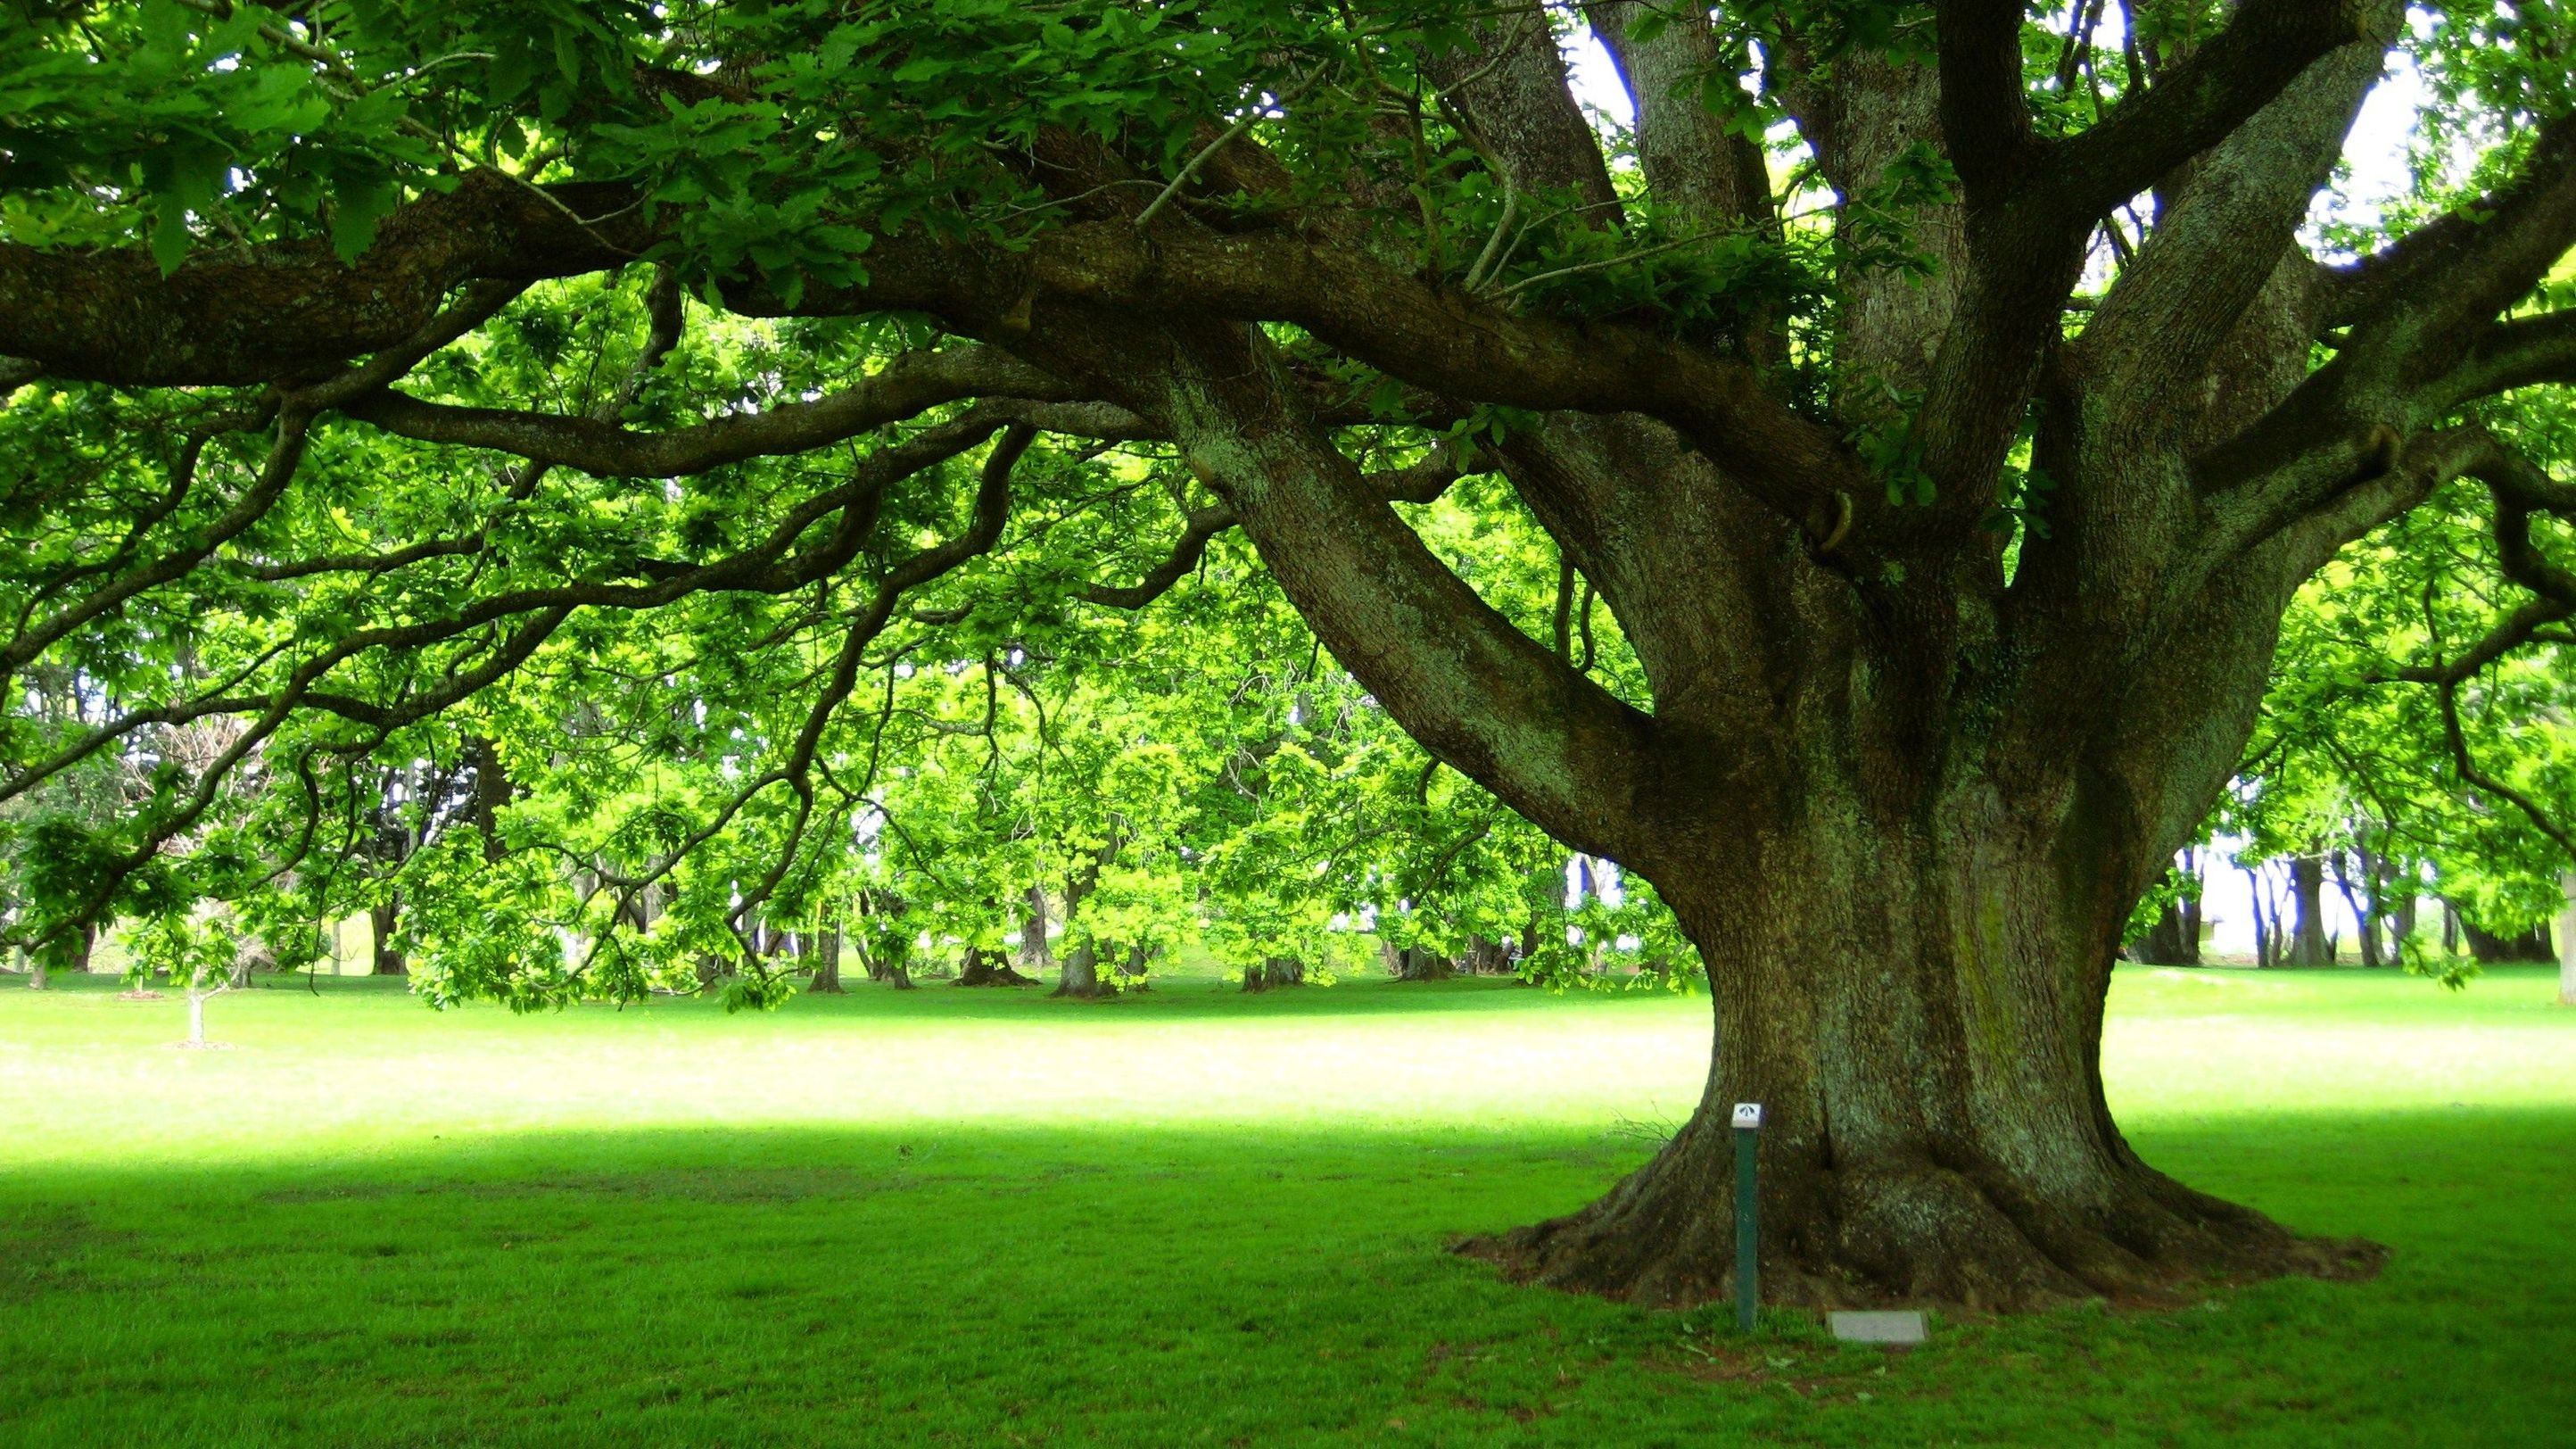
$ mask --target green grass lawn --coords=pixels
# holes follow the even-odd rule
[[[1748,1352],[1711,1311],[1668,1315],[1504,1285],[1443,1241],[1573,1208],[1606,1186],[1688,1109],[1707,1066],[1704,999],[1551,997],[1504,983],[1364,983],[1246,998],[1199,980],[1096,1006],[1019,993],[868,988],[735,1017],[696,1001],[517,1018],[489,1008],[437,1014],[371,980],[271,983],[212,1003],[213,1052],[180,1051],[181,1001],[126,1002],[95,977],[43,996],[0,981],[0,1445],[1059,1444],[2576,1445],[2576,1021],[2539,970],[2492,971],[2458,996],[2394,974],[2123,970],[2106,1053],[2114,1106],[2150,1161],[2313,1231],[2378,1237],[2396,1254],[2372,1284],[2269,1283],[2169,1314],[2082,1310],[2014,1321],[1942,1322],[1923,1351],[1841,1348],[1785,1321]]]

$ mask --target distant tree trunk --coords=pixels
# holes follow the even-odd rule
[[[2391,915],[2391,936],[2390,965],[2402,961],[2406,942],[2413,938],[2417,923],[2418,902],[2416,894],[2417,879],[2411,861],[2405,870],[2395,873],[2394,882],[2401,882]]]
[[[1508,951],[1503,943],[1479,934],[1471,934],[1467,954],[1464,960],[1464,968],[1472,974],[1485,975],[1509,974],[1512,968]]]
[[[2441,901],[2442,913],[2442,949],[2446,955],[2455,956],[2461,953],[2462,947],[2461,919],[2456,907],[2450,900],[2444,897]]]
[[[711,954],[705,954],[698,957],[696,965],[696,976],[700,990],[712,989],[733,973],[730,963],[723,957]]]
[[[395,936],[399,918],[399,898],[389,893],[386,898],[370,907],[370,917],[373,935],[373,955],[372,974],[379,976],[407,976],[407,964]]]
[[[513,791],[494,742],[481,737],[468,737],[465,749],[466,760],[473,774],[469,811],[471,821],[482,837],[482,853],[487,862],[498,861],[506,855],[506,847],[498,835],[497,815],[510,801]]]
[[[871,955],[867,961],[867,974],[871,980],[899,990],[913,989],[915,985],[910,976],[907,963],[900,958]]]
[[[2294,855],[2290,864],[2294,915],[2286,964],[2294,966],[2322,966],[2334,963],[2334,948],[2325,933],[2323,923],[2323,894],[2324,872],[2322,856],[2315,854]]]
[[[1019,986],[1037,984],[1011,967],[1004,952],[969,945],[960,954],[957,986]]]
[[[42,991],[49,988],[49,974],[40,954],[31,952],[26,955],[29,972],[29,989]]]
[[[842,948],[842,938],[835,922],[827,921],[818,926],[814,936],[813,963],[813,979],[808,991],[817,994],[846,994],[840,979],[840,960]]]
[[[1398,981],[1430,981],[1450,979],[1455,973],[1454,963],[1448,958],[1422,947],[1397,948],[1382,944],[1381,950],[1390,971]]]
[[[2347,861],[2347,852],[2339,850],[2331,854],[2336,884],[2359,925],[2358,944],[2362,967],[2373,970],[2381,965],[2381,928],[2375,890],[2369,881],[2369,876],[2377,867],[2375,858],[2366,851],[2353,852],[2362,867],[2365,883],[2363,889],[2357,891]]]
[[[2559,959],[2560,969],[2558,1001],[2561,1006],[2576,1006],[2576,872],[2562,874],[2560,881],[2563,899],[2568,903],[2559,920]]]
[[[2184,908],[2189,902],[2177,901],[2166,905],[2136,947],[2137,959],[2143,963],[2165,965],[2199,965],[2196,922],[2188,919]]]
[[[206,1003],[213,996],[229,988],[221,983],[209,985],[209,972],[201,965],[194,968],[187,984],[186,995],[188,1009],[189,1029],[186,1044],[193,1047],[202,1047],[207,1044],[206,1025]]]
[[[1305,983],[1305,966],[1301,958],[1272,956],[1256,967],[1247,968],[1244,973],[1243,990],[1248,993],[1258,993],[1277,988],[1300,986]]]
[[[258,938],[245,936],[237,938],[227,981],[227,989],[240,989],[249,987],[252,983],[253,972],[262,965],[275,967],[274,957]]]
[[[1143,979],[1147,973],[1149,961],[1155,956],[1161,954],[1159,950],[1150,952],[1143,946],[1130,946],[1118,962],[1116,969],[1119,990],[1144,990]]]
[[[1073,946],[1059,958],[1059,984],[1052,995],[1092,1000],[1104,994],[1098,970],[1098,951],[1093,943],[1085,941]]]
[[[73,939],[73,950],[68,969],[80,973],[88,973],[92,968],[93,953],[101,928],[95,923],[84,923],[76,932]]]
[[[2255,948],[2255,964],[2259,969],[2272,966],[2272,934],[2265,906],[2264,884],[2259,866],[2240,866],[2247,878]]]
[[[2541,962],[2556,960],[2548,926],[2543,924],[2521,933],[2509,936],[2495,935],[2463,917],[2462,930],[2473,958],[2482,965]]]
[[[1022,967],[1033,976],[1054,964],[1054,956],[1049,943],[1050,911],[1048,898],[1042,885],[1031,885],[1026,892],[1019,960]]]

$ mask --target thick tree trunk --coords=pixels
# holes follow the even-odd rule
[[[812,955],[813,979],[807,990],[816,994],[846,994],[840,979],[840,964],[842,938],[836,926],[826,923],[816,930]]]
[[[29,989],[42,991],[49,988],[49,975],[41,956],[31,953],[27,957],[29,980]]]
[[[2139,1160],[2112,1121],[2099,1085],[2099,1037],[2111,966],[2135,894],[2153,868],[2125,869],[2122,849],[2072,828],[2051,837],[2008,810],[1977,820],[1977,791],[1943,802],[1947,834],[1918,833],[1910,822],[1857,830],[1854,804],[1807,791],[1791,824],[1692,877],[1667,869],[1654,881],[1710,964],[1717,1028],[1711,1071],[1697,1113],[1654,1159],[1593,1205],[1570,1216],[1462,1245],[1525,1279],[1647,1303],[1686,1304],[1725,1295],[1733,1276],[1731,1104],[1765,1104],[1760,1146],[1765,1298],[1826,1305],[1920,1300],[2006,1310],[2093,1297],[2160,1301],[2221,1275],[2368,1272],[2379,1255],[2370,1244],[2305,1241],[2259,1214],[2185,1188]]]
[[[1036,976],[1056,962],[1049,942],[1050,902],[1042,885],[1032,885],[1024,895],[1022,938],[1018,953],[1020,965],[1029,975]]]
[[[1272,989],[1305,985],[1305,965],[1300,958],[1274,956],[1268,958],[1259,966],[1248,968],[1244,971],[1243,990],[1248,993],[1259,993]]]
[[[1033,980],[1014,969],[1003,951],[971,947],[962,949],[959,961],[959,973],[955,985],[968,987],[989,986],[1022,986],[1036,984]]]
[[[1092,943],[1084,942],[1073,946],[1059,958],[1059,985],[1051,995],[1086,999],[1098,998],[1104,994],[1104,987],[1098,971],[1098,952]]]
[[[2335,964],[2335,950],[2323,927],[2324,860],[2320,854],[2303,854],[2291,858],[2293,920],[2286,963],[2291,966],[2321,966]]]
[[[379,976],[407,976],[407,964],[395,937],[399,916],[399,900],[391,895],[370,907],[373,953],[372,974]]]
[[[1381,943],[1381,951],[1388,970],[1399,981],[1413,982],[1447,980],[1455,975],[1455,965],[1449,958],[1422,947],[1399,948]]]

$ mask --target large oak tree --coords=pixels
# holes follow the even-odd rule
[[[1325,645],[1420,743],[1562,841],[1651,880],[1707,961],[1717,1046],[1702,1107],[1656,1158],[1588,1209],[1481,1245],[1531,1279],[1658,1302],[1719,1292],[1730,1263],[1726,1104],[1765,1102],[1766,1287],[1809,1302],[1912,1296],[2004,1307],[2368,1260],[2182,1186],[2138,1160],[2105,1107],[2098,1065],[2109,966],[2136,900],[2198,826],[2249,737],[2291,595],[2342,547],[2464,477],[2491,489],[2500,564],[2552,609],[2576,596],[2534,520],[2576,511],[2576,495],[2479,419],[2486,398],[2576,380],[2576,327],[2536,289],[2576,238],[2576,142],[2555,9],[2431,16],[2465,109],[2488,122],[2480,194],[2354,258],[2320,258],[2300,238],[2404,18],[2385,0],[2083,3],[2050,18],[1998,0],[1741,6],[942,0],[604,5],[152,2],[21,6],[0,27],[7,240],[0,243],[0,343],[19,427],[57,440],[14,494],[10,671],[48,660],[116,677],[113,707],[67,749],[17,736],[12,789],[128,737],[216,713],[246,718],[230,750],[40,870],[37,933],[168,898],[167,849],[300,728],[362,756],[615,616],[742,648],[813,648],[798,718],[745,767],[795,835],[830,792],[828,739],[890,624],[970,624],[977,605],[911,603],[1005,540],[1025,459],[1076,488],[1102,448],[1159,450],[1193,475],[1169,554],[1134,583],[1055,565],[1064,600],[1143,605],[1238,526]],[[1632,650],[1640,687],[1610,688],[1429,550],[1397,502],[1433,496],[1462,470],[1498,472]],[[760,318],[758,386],[721,399],[671,374],[686,328]],[[1629,131],[1577,103],[1557,30],[1596,32],[1634,103]],[[191,669],[151,653],[227,612],[291,624]],[[633,321],[620,352],[560,346],[582,316]],[[730,599],[805,601],[783,633],[752,629]]]

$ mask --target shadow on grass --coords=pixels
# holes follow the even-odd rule
[[[1829,1344],[1791,1327],[1748,1349],[1715,1330],[1716,1316],[1659,1314],[1498,1284],[1486,1268],[1440,1251],[1450,1233],[1497,1228],[1576,1206],[1645,1153],[1634,1138],[1561,1129],[1139,1127],[649,1130],[453,1138],[417,1152],[179,1171],[138,1164],[11,1172],[0,1184],[0,1418],[13,1444],[90,1443],[1500,1443],[2062,1444],[2111,1432],[2154,1443],[2547,1443],[2571,1421],[2567,1382],[2529,1368],[2576,1357],[2568,1316],[2576,1111],[2440,1110],[2399,1114],[2307,1114],[2139,1130],[2140,1149],[2182,1177],[2316,1231],[2368,1233],[2398,1249],[2387,1275],[2372,1285],[2268,1284],[2171,1314],[2070,1313],[1942,1327],[1930,1349],[1903,1358]]]

